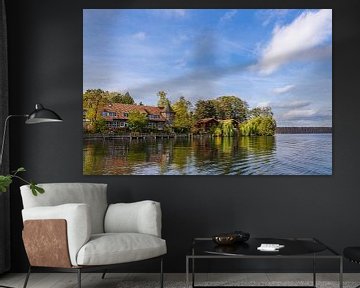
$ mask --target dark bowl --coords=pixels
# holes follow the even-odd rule
[[[241,231],[235,231],[231,233],[235,234],[237,237],[237,242],[244,242],[248,240],[249,240],[250,236],[251,235],[247,232]]]
[[[237,242],[237,235],[235,234],[219,234],[221,235],[216,235],[212,237],[212,239],[216,244],[221,245],[231,245]]]

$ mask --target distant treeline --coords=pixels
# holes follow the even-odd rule
[[[279,134],[315,134],[328,133],[332,133],[332,127],[277,127],[276,129],[276,133]]]

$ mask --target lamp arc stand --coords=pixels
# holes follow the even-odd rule
[[[26,122],[24,123],[29,124],[35,124],[49,122],[61,122],[63,121],[61,117],[56,113],[53,111],[49,109],[44,108],[44,106],[40,104],[36,104],[35,106],[35,110],[29,114],[9,115],[5,118],[3,132],[1,143],[0,158],[0,170],[2,167],[4,148],[6,143],[7,129],[8,123],[11,118],[19,117],[22,118],[27,118]],[[5,288],[15,288],[13,287],[3,285],[0,284],[0,287]]]
[[[26,118],[30,115],[26,114],[22,114],[18,115],[8,115],[5,120],[4,124],[4,128],[2,138],[2,142],[0,154],[0,169],[2,165],[2,164],[4,149],[5,144],[6,140],[6,136],[8,123],[11,118],[18,117],[22,117]],[[2,287],[1,285],[0,287]]]

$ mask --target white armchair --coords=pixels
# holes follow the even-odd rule
[[[161,264],[160,283],[163,288],[163,280],[162,257],[167,252],[166,241],[161,238],[161,211],[159,203],[147,200],[133,203],[107,204],[107,184],[79,183],[55,183],[38,185],[45,189],[45,194],[33,196],[28,185],[22,186],[21,191],[24,208],[22,212],[24,224],[23,236],[24,244],[30,264],[29,270],[23,287],[26,287],[31,272],[34,268],[43,267],[64,271],[77,272],[78,276],[78,287],[81,288],[81,271],[106,270],[118,264],[149,259],[159,257]]]

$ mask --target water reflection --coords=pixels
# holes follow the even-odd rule
[[[217,138],[203,137],[168,139],[159,140],[146,140],[142,139],[136,140],[84,140],[83,156],[83,170],[85,175],[130,175],[134,174],[151,175],[172,174],[195,175],[246,174],[261,173],[261,163],[271,162],[275,154],[276,146],[275,137],[269,136],[262,136],[263,137]]]

